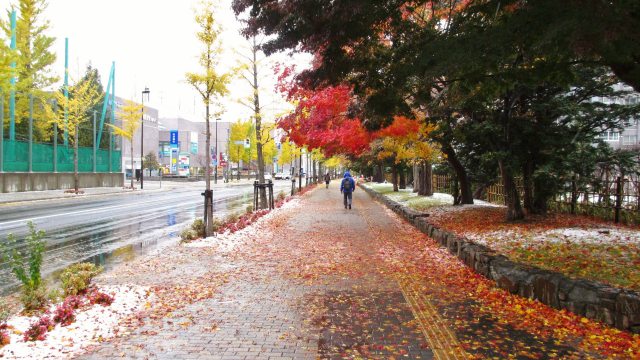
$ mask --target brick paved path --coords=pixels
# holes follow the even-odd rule
[[[452,359],[517,356],[519,351],[539,349],[540,353],[568,358],[583,358],[585,354],[550,338],[543,338],[474,313],[474,301],[443,287],[436,273],[432,278],[415,276],[413,270],[424,263],[424,258],[414,254],[415,240],[430,241],[360,190],[355,192],[353,210],[342,209],[342,197],[335,181],[328,190],[322,187],[304,195],[300,206],[281,210],[269,220],[268,229],[264,226],[251,233],[242,244],[231,250],[215,247],[204,248],[178,247],[168,249],[159,256],[140,259],[104,275],[99,281],[110,284],[129,283],[150,286],[155,294],[144,313],[129,319],[126,327],[117,338],[92,347],[80,358],[99,359],[111,357],[177,359],[308,359],[369,358]],[[405,252],[406,262],[388,261],[390,250]],[[490,349],[472,346],[477,341],[492,341]],[[470,327],[456,326],[462,321],[475,323]],[[461,340],[472,354],[462,351]],[[488,327],[496,338],[488,338]],[[437,256],[448,256],[445,250]]]

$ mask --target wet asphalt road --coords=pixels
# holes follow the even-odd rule
[[[37,201],[0,206],[0,241],[5,243],[8,234],[12,233],[20,239],[27,233],[27,222],[32,220],[38,229],[46,232],[47,247],[42,272],[48,277],[71,264],[82,261],[91,261],[109,268],[134,257],[176,242],[181,230],[197,217],[202,217],[203,209],[202,185],[185,183],[171,190],[112,194],[78,198]],[[243,212],[252,201],[253,185],[248,184],[214,188],[214,214],[219,217],[235,212]],[[16,289],[17,282],[4,263],[0,263],[0,293],[7,294]],[[289,181],[275,181],[274,197],[281,191],[288,192],[291,186]]]

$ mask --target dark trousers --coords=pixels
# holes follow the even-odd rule
[[[343,192],[344,198],[344,206],[347,207],[347,206],[352,204],[352,192],[345,192],[347,191]]]

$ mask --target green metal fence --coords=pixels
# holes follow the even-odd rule
[[[73,156],[74,151],[73,147],[57,146],[57,155],[54,159],[54,146],[51,144],[37,143],[33,143],[30,151],[28,142],[20,141],[3,140],[3,161],[2,163],[4,172],[74,172]],[[78,152],[78,164],[79,172],[121,172],[121,151],[115,150],[109,156],[109,151],[104,149],[96,149],[95,164],[95,171],[94,168],[94,159],[93,148],[83,147],[79,147]],[[111,156],[111,169],[109,166],[109,159]],[[30,161],[31,157],[31,169],[29,165]]]

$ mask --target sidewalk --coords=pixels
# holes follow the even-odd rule
[[[225,238],[233,242],[206,242],[166,249],[160,254],[137,259],[101,277],[98,281],[105,285],[134,284],[149,287],[152,297],[144,312],[128,319],[116,338],[91,347],[82,359],[127,358],[194,359],[307,359],[374,358],[378,359],[559,358],[569,359],[604,358],[611,354],[632,358],[637,355],[616,331],[508,294],[472,272],[438,245],[358,189],[354,194],[353,210],[344,210],[335,180],[328,190],[320,187],[263,218],[245,231]]]
[[[78,198],[101,195],[134,195],[152,191],[169,191],[176,188],[193,187],[198,187],[204,190],[204,181],[191,182],[166,180],[161,181],[151,180],[144,180],[144,189],[140,189],[140,183],[134,181],[135,190],[121,187],[80,188],[85,194],[64,193],[66,190],[31,191],[25,192],[0,193],[0,205],[4,205],[35,201],[62,199],[73,198]],[[219,180],[218,184],[212,184],[212,188],[252,184],[253,180],[244,180],[225,183]],[[129,187],[129,180],[127,180],[124,185]]]

